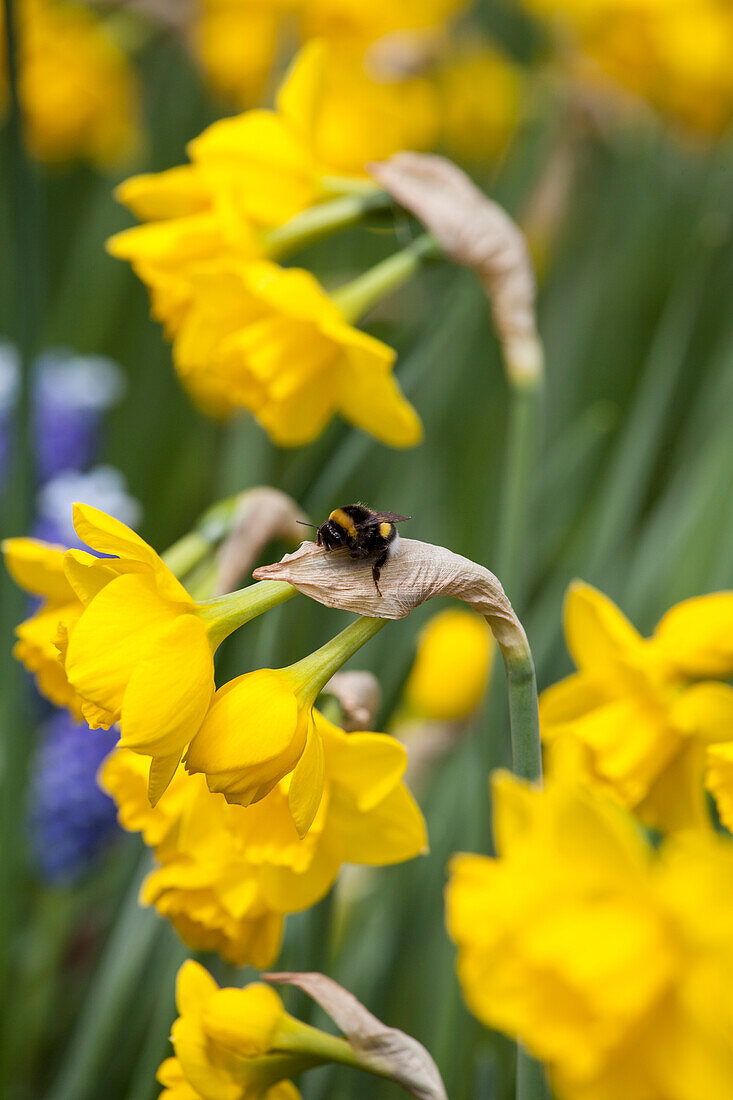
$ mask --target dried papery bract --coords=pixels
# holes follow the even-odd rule
[[[343,716],[341,724],[347,732],[372,729],[381,701],[381,689],[378,681],[373,673],[366,671],[348,670],[336,673],[325,686],[324,693],[333,696],[338,702]]]
[[[388,1027],[372,1014],[349,992],[330,978],[320,973],[270,973],[261,976],[271,983],[293,985],[307,993],[333,1020],[341,1030],[355,1055],[355,1064],[367,1071],[392,1080],[420,1100],[447,1100],[447,1095],[437,1067],[427,1050],[416,1040],[398,1029]]]
[[[398,549],[381,572],[379,593],[374,585],[370,561],[354,561],[342,550],[328,552],[312,543],[305,543],[293,554],[285,556],[280,563],[258,568],[254,573],[255,578],[285,581],[302,593],[327,606],[374,618],[402,619],[426,600],[439,596],[449,596],[462,600],[487,620],[502,654],[508,679],[514,766],[516,774],[534,781],[541,776],[541,759],[535,676],[530,647],[524,630],[497,577],[486,568],[443,547],[402,537]]]
[[[528,648],[526,636],[497,577],[486,568],[441,546],[401,537],[399,547],[382,571],[378,591],[373,580],[371,561],[353,561],[345,550],[327,552],[313,543],[305,542],[292,554],[286,555],[281,562],[258,568],[253,574],[255,578],[286,581],[304,594],[329,607],[345,610],[369,617],[401,619],[427,600],[439,596],[451,596],[465,602],[486,618],[502,650],[512,652]]]
[[[416,216],[436,239],[450,259],[476,271],[490,301],[495,327],[501,342],[508,376],[514,384],[532,386],[540,383],[543,373],[543,348],[537,333],[535,306],[536,288],[533,266],[525,238],[520,229],[501,207],[486,196],[461,169],[444,157],[403,151],[384,162],[369,164],[369,170],[374,179],[402,205]]]
[[[268,486],[259,486],[239,495],[229,534],[220,548],[217,559],[216,595],[221,595],[236,588],[242,577],[247,575],[265,547],[274,539],[282,539],[292,544],[302,539],[303,529],[301,523],[306,521],[306,516],[291,497],[279,490]]]

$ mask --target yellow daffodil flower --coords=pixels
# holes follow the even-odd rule
[[[16,628],[17,639],[13,655],[35,676],[38,690],[55,705],[68,708],[77,719],[82,720],[82,701],[70,684],[59,659],[59,653],[55,644],[60,622],[69,630],[83,611],[83,605],[66,577],[64,570],[64,548],[28,538],[11,538],[3,541],[2,546],[6,567],[18,586],[40,600],[40,606],[31,616]]]
[[[134,154],[140,142],[138,92],[136,79],[124,54],[120,51],[101,20],[84,7],[68,0],[19,0],[18,11],[20,54],[20,97],[29,145],[33,153],[40,159],[53,162],[79,158],[101,167],[114,166]],[[4,60],[4,16],[0,11],[0,65]],[[5,74],[0,70],[0,107],[4,94]]]
[[[69,617],[65,606],[49,605],[45,613],[57,616],[57,639],[66,679],[80,702],[81,712],[92,728],[107,728],[119,721],[122,744],[152,758],[150,773],[150,798],[156,801],[173,775],[184,748],[201,725],[214,693],[213,653],[224,638],[255,615],[292,594],[284,586],[264,592],[259,586],[197,605],[155,551],[124,524],[89,506],[78,504],[74,508],[74,524],[79,537],[97,553],[114,556],[100,558],[84,551],[68,550],[64,556],[64,579],[80,603]],[[58,559],[44,556],[40,566],[58,568]]]
[[[449,51],[445,60],[438,66],[437,77],[441,108],[441,141],[451,156],[466,162],[482,162],[495,159],[505,151],[519,121],[523,92],[521,69],[487,41],[468,39]]]
[[[221,795],[210,793],[202,776],[190,776],[181,768],[154,809],[147,800],[145,769],[140,757],[127,750],[115,750],[103,767],[99,781],[117,803],[120,822],[127,829],[141,831],[160,865],[145,881],[141,899],[172,921],[182,939],[192,948],[214,950],[236,965],[270,966],[278,954],[284,916],[315,904],[329,891],[344,861],[378,866],[401,862],[426,850],[424,818],[402,781],[406,760],[404,749],[391,737],[369,733],[345,734],[315,711],[313,721],[324,747],[324,793],[312,827],[304,840],[299,837],[289,807],[291,777],[286,777],[262,800],[250,808],[227,804]]]
[[[646,98],[656,107],[692,130],[710,134],[721,134],[733,117],[733,76],[729,62],[733,39],[733,14],[727,0],[633,0],[598,0],[594,3],[578,0],[571,4],[557,0],[527,0],[528,7],[556,24],[564,55],[568,55],[568,43],[575,43],[578,55],[574,67],[586,79],[610,78],[634,94]]]
[[[291,1035],[311,1031],[287,1014],[279,996],[272,988],[258,982],[241,989],[220,989],[204,968],[190,959],[179,970],[176,988],[176,1002],[179,1015],[170,1034],[176,1056],[165,1061],[159,1071],[159,1080],[167,1088],[162,1095],[170,1100],[242,1098],[249,1100],[298,1100],[300,1093],[286,1078],[317,1062],[299,1054],[280,1052],[277,1047],[282,1032]]]
[[[466,0],[377,0],[369,5],[357,0],[301,0],[301,5],[305,37],[323,37],[341,44],[345,39],[366,44],[397,32],[433,30],[442,30],[447,21],[461,13],[468,6]]]
[[[486,1024],[519,1038],[548,1068],[553,1091],[567,1100],[612,1100],[619,1097],[652,1097],[656,1100],[726,1100],[733,1086],[733,1046],[730,1041],[729,981],[733,959],[732,904],[733,844],[708,832],[668,840],[656,854],[623,811],[586,788],[551,782],[543,793],[504,773],[494,778],[494,829],[497,857],[455,856],[446,897],[449,933],[458,946],[458,974],[470,1009]]]
[[[540,700],[541,731],[551,766],[600,784],[646,824],[666,831],[707,822],[703,785],[706,746],[731,739],[733,724],[733,688],[716,681],[733,675],[733,593],[720,593],[685,601],[664,615],[651,638],[643,639],[608,598],[586,584],[576,583],[570,589],[565,604],[565,630],[568,646],[579,671],[544,692]]]
[[[471,612],[449,609],[432,617],[420,633],[417,654],[405,686],[404,697],[408,713],[429,721],[456,721],[467,717],[476,710],[486,689],[493,659],[493,646],[491,632],[485,620]]]
[[[415,410],[403,396],[393,374],[396,355],[387,345],[352,326],[310,273],[300,269],[286,269],[264,262],[211,265],[192,274],[193,299],[174,342],[174,361],[184,384],[207,406],[227,411],[243,406],[249,409],[279,446],[299,446],[315,439],[336,413],[393,447],[414,446],[421,438],[421,425]]]
[[[273,0],[264,3],[260,0],[202,0],[195,30],[195,43],[198,56],[209,84],[214,91],[244,106],[250,106],[260,98],[278,53],[280,35],[286,4]]]

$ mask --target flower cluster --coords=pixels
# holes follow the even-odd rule
[[[323,747],[323,794],[308,835],[300,837],[292,817],[292,786],[301,779],[313,784],[314,776],[299,777],[297,771],[285,777],[254,806],[229,805],[220,794],[210,792],[202,776],[190,776],[180,766],[169,787],[154,808],[148,803],[146,768],[141,756],[119,748],[101,769],[101,783],[116,801],[122,826],[142,833],[145,842],[154,849],[158,865],[143,885],[142,900],[171,920],[183,940],[194,949],[216,950],[233,964],[271,965],[278,953],[284,916],[312,906],[329,891],[343,862],[379,866],[402,862],[426,850],[426,833],[421,813],[402,780],[406,764],[405,750],[391,737],[373,733],[345,733],[314,710],[313,729]],[[236,722],[226,725],[230,736],[237,734]]]
[[[21,0],[18,4],[18,37],[21,44],[19,90],[27,138],[32,152],[42,160],[52,162],[79,159],[104,168],[112,167],[134,154],[140,142],[140,129],[137,81],[126,58],[102,22],[85,7],[69,0]],[[0,60],[6,56],[4,13],[0,10]],[[7,74],[0,68],[0,109],[7,95]]]
[[[645,0],[597,0],[593,4],[552,0],[525,0],[527,7],[552,23],[566,56],[568,41],[577,48],[571,56],[574,68],[583,78],[613,80],[633,94],[645,98],[658,108],[694,131],[711,134],[721,134],[733,118],[733,78],[729,61],[733,40],[733,13],[727,0],[677,0],[673,3]]]
[[[675,606],[664,616],[649,639],[642,637],[608,598],[588,585],[577,583],[570,588],[565,605],[565,630],[568,646],[579,671],[544,692],[540,700],[541,729],[550,768],[596,784],[639,817],[647,825],[665,831],[704,824],[709,820],[702,781],[710,761],[729,750],[718,744],[733,741],[733,690],[726,682],[733,674],[733,592],[723,592],[691,599]],[[717,791],[724,790],[718,771],[709,780]]]
[[[707,830],[670,839],[655,853],[629,816],[592,791],[558,779],[541,792],[505,774],[494,777],[495,858],[461,855],[453,860],[447,896],[448,928],[459,949],[458,972],[469,1006],[486,1024],[518,1037],[548,1068],[554,1089],[567,1100],[611,1100],[618,1097],[653,1097],[657,1100],[722,1100],[729,1096],[733,1072],[729,986],[733,965],[733,846]]]

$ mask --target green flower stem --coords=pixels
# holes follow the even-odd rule
[[[196,523],[192,530],[177,541],[162,554],[162,558],[177,577],[182,579],[199,566],[207,556],[230,532],[236,520],[240,501],[245,494],[238,493],[221,500],[206,510]]]
[[[193,530],[181,538],[164,552],[161,557],[175,575],[180,579],[184,578],[203,561],[212,549],[212,544],[206,537],[197,530]]]
[[[235,592],[203,602],[198,608],[198,614],[208,625],[209,636],[215,646],[219,644],[234,631],[261,614],[287,601],[296,594],[296,589],[285,582],[277,581],[260,581]]]
[[[322,1064],[334,1062],[358,1068],[364,1068],[364,1062],[344,1038],[334,1036],[299,1021],[293,1021],[291,1027],[280,1031],[275,1041],[275,1047],[278,1052],[285,1052],[289,1054],[300,1054],[313,1059],[316,1064]]]
[[[542,377],[536,376],[530,379],[510,379],[509,412],[497,554],[497,572],[514,605],[520,606],[524,591],[524,549],[527,538],[529,508],[534,480],[532,476],[536,441],[537,414],[542,392]]]
[[[519,777],[533,782],[542,781],[542,762],[539,726],[537,690],[533,659],[523,630],[515,646],[499,643],[504,662],[508,689],[512,747],[512,770]]]
[[[361,220],[371,211],[385,209],[391,205],[393,199],[385,192],[373,187],[363,193],[345,195],[317,205],[303,211],[265,235],[265,242],[268,255],[274,260]]]
[[[348,322],[355,323],[376,303],[392,291],[398,288],[415,273],[423,259],[440,257],[441,253],[437,240],[428,234],[424,234],[415,240],[407,247],[389,257],[352,281],[331,294],[332,299]]]
[[[539,1062],[532,1058],[522,1045],[518,1042],[517,1047],[516,1085],[516,1100],[548,1100],[549,1094],[543,1067]]]
[[[361,616],[318,650],[291,666],[289,670],[293,677],[303,685],[302,691],[314,700],[328,681],[361,647],[381,630],[389,620]],[[261,583],[282,584],[285,582],[262,582]]]

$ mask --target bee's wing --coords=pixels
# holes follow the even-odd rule
[[[388,511],[383,512],[377,512],[367,521],[367,525],[370,526],[376,525],[381,522],[385,522],[396,523],[406,521],[411,519],[411,517]]]

